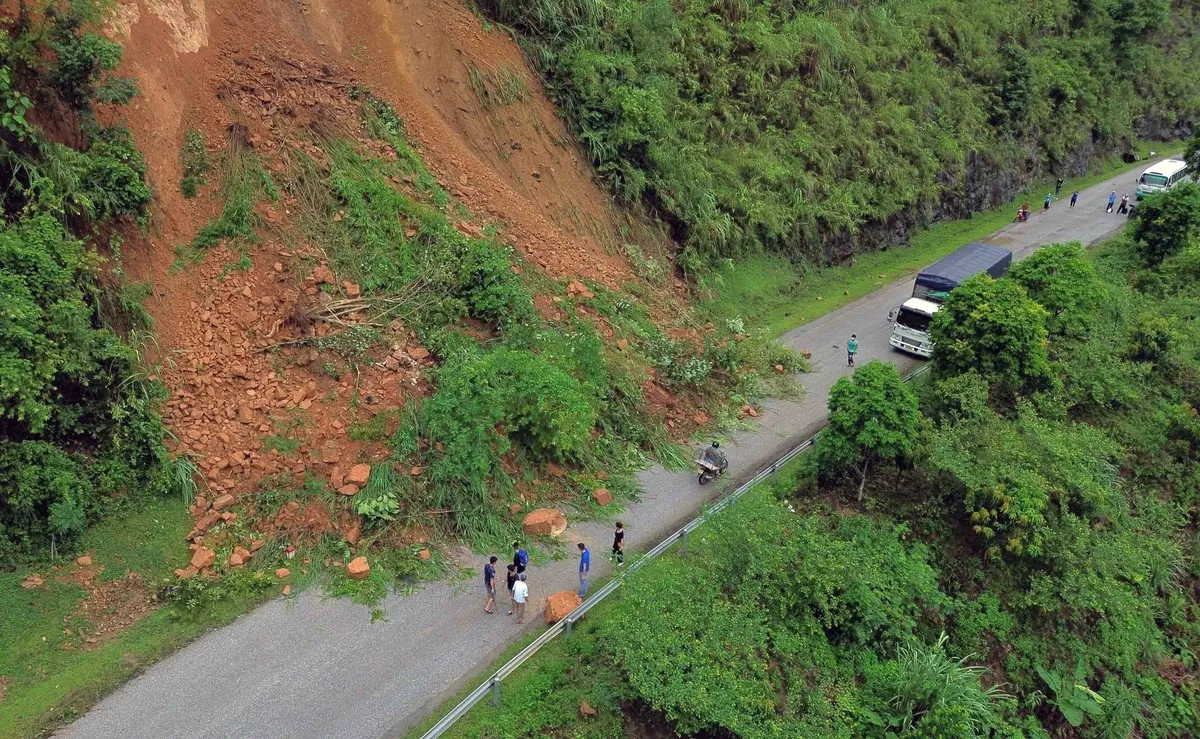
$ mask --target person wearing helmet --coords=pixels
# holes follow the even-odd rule
[[[723,471],[727,465],[727,461],[724,455],[720,450],[720,446],[718,441],[713,441],[711,445],[705,452],[704,457],[705,461]]]

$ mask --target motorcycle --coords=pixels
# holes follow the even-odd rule
[[[728,460],[723,459],[719,465],[713,463],[708,460],[706,456],[707,449],[698,449],[694,456],[694,460],[697,465],[699,470],[698,481],[702,486],[719,476],[725,474],[728,468]]]

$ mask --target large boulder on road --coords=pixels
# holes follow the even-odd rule
[[[548,536],[555,538],[561,535],[567,528],[567,519],[561,511],[551,508],[540,508],[529,513],[524,519],[522,529],[525,534],[533,536]]]

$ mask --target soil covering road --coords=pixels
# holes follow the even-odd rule
[[[484,592],[480,576],[462,584],[435,583],[412,595],[391,595],[382,605],[388,618],[371,623],[367,608],[309,590],[292,601],[274,600],[226,628],[206,635],[134,679],[57,735],[77,738],[180,737],[372,737],[401,735],[460,686],[473,679],[522,632],[499,608],[496,616],[483,613]],[[791,347],[812,352],[813,371],[802,378],[806,393],[802,401],[769,401],[756,430],[734,434],[727,444],[732,472],[723,485],[700,488],[692,472],[674,474],[657,467],[640,474],[646,492],[624,514],[629,550],[645,550],[695,514],[706,500],[740,479],[745,479],[824,424],[828,391],[837,378],[848,373],[844,345],[852,332],[859,337],[858,363],[878,358],[894,362],[904,372],[921,361],[890,349],[888,311],[910,295],[913,281],[907,278],[788,333],[782,340]],[[989,242],[1012,249],[1017,260],[1044,244],[1078,240],[1090,244],[1108,237],[1125,225],[1125,217],[1103,212],[1109,191],[1131,192],[1135,175],[1129,171],[1082,192],[1076,207],[1069,210],[1066,198],[1022,224],[1014,224],[991,236]],[[531,615],[539,614],[547,594],[576,586],[575,557],[530,569]],[[572,525],[564,536],[567,542],[583,541],[594,551],[594,581],[607,573],[611,522],[595,521]],[[540,616],[526,627],[540,628]]]

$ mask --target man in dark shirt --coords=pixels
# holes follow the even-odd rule
[[[513,615],[516,603],[513,597],[513,592],[515,583],[518,579],[518,575],[515,564],[510,564],[507,566],[506,587],[510,596],[510,608],[507,615]]]
[[[512,546],[514,553],[513,564],[515,565],[518,574],[525,572],[528,565],[528,555],[526,551],[520,547],[519,542],[514,541]]]
[[[615,527],[611,558],[615,562],[618,567],[624,564],[623,546],[623,540],[625,535],[622,522],[617,521]]]
[[[495,593],[496,595],[495,584],[495,564],[499,559],[493,555],[485,566],[484,573],[485,587],[487,591],[487,599],[485,605],[485,612],[490,614],[494,613]]]

